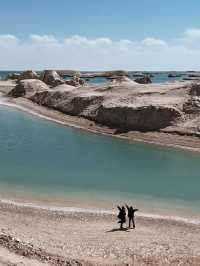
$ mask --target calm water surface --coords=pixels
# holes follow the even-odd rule
[[[172,150],[163,149],[141,144],[133,144],[120,140],[88,133],[74,129],[57,125],[6,107],[0,107],[0,193],[5,193],[5,191],[16,191],[19,193],[27,193],[49,197],[53,196],[68,197],[74,196],[78,198],[87,197],[91,200],[119,199],[142,199],[148,202],[152,200],[157,203],[168,202],[173,206],[175,202],[181,207],[185,206],[200,211],[200,195],[199,191],[200,187],[200,156],[195,154]]]

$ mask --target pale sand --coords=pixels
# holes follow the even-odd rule
[[[0,203],[0,224],[1,232],[6,236],[10,235],[18,240],[19,243],[23,242],[37,250],[40,248],[46,252],[41,251],[41,254],[48,253],[50,264],[55,265],[66,265],[64,264],[56,264],[52,258],[55,258],[55,254],[64,260],[77,259],[83,266],[90,262],[93,265],[160,265],[200,265],[200,226],[192,224],[164,219],[156,219],[136,217],[136,230],[118,231],[118,226],[116,222],[116,216],[111,214],[79,212],[72,212],[52,211],[36,208],[16,206],[12,204]],[[0,246],[7,247],[13,252],[19,253],[20,248],[17,250],[12,248],[12,244],[6,245],[2,241],[0,232]],[[38,250],[35,255],[25,254],[32,259],[39,259]],[[132,263],[135,259],[135,264]],[[0,251],[0,255],[3,256]]]
[[[47,266],[50,264],[40,262],[37,260],[30,259],[20,255],[13,253],[8,251],[10,250],[3,248],[0,247],[0,266]]]

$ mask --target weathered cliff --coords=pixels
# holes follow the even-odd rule
[[[16,97],[30,97],[36,93],[36,92],[47,91],[49,90],[49,87],[43,82],[39,80],[35,79],[26,79],[18,81],[17,85],[8,93],[9,96]]]
[[[200,85],[188,83],[175,83],[159,85],[152,84],[144,85],[126,81],[121,83],[111,83],[111,85],[74,87],[65,84],[50,88],[43,82],[35,80],[28,80],[24,81],[20,81],[21,86],[17,85],[9,95],[16,97],[21,96],[28,98],[34,102],[47,107],[55,109],[67,114],[84,117],[100,124],[104,125],[125,131],[135,130],[142,131],[155,131],[162,130],[168,132],[176,131],[182,134],[190,132],[198,133],[200,128],[200,120],[199,116],[200,110]],[[41,82],[40,86],[37,82]]]

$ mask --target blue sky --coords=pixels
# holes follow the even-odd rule
[[[200,68],[200,63],[197,59],[200,52],[200,21],[199,16],[200,0],[173,0],[169,1],[155,0],[127,0],[123,1],[113,0],[86,0],[82,1],[54,0],[1,0],[0,15],[0,58],[4,59],[0,64],[1,69],[43,68],[48,67],[63,68],[100,69],[122,68],[131,69],[167,69],[196,69]],[[87,61],[84,66],[83,60]],[[10,57],[15,54],[15,58]]]

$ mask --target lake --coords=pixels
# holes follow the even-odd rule
[[[140,204],[150,211],[164,208],[186,211],[192,210],[196,213],[200,212],[200,195],[199,191],[200,185],[200,155],[171,149],[166,149],[144,144],[134,143],[109,137],[97,135],[68,127],[61,126],[52,122],[41,119],[7,107],[0,106],[0,194],[4,197],[26,195],[30,197],[51,199],[58,198],[75,199],[79,201],[120,203],[125,201]]]

